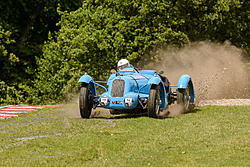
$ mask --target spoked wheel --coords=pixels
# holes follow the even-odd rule
[[[93,103],[91,97],[91,93],[92,95],[90,85],[85,85],[87,86],[82,86],[80,89],[79,104],[81,117],[84,118],[90,118],[91,112],[93,107]]]
[[[151,88],[150,91],[148,103],[148,115],[149,117],[158,118],[160,113],[161,97],[160,87],[158,86],[155,88]]]
[[[186,112],[190,111],[191,107],[190,100],[191,100],[190,89],[189,84],[188,87],[185,89],[178,89],[177,92],[177,104],[179,104],[183,105],[184,111],[185,112]]]

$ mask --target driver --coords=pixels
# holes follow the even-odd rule
[[[117,66],[118,66],[118,70],[123,70],[125,68],[133,68],[133,67],[129,62],[127,59],[121,59],[120,61],[119,59]]]
[[[118,66],[118,70],[123,70],[125,68],[134,68],[129,62],[127,59],[121,59],[120,61],[119,59],[117,66]],[[163,76],[159,74],[159,75],[161,79],[164,83],[166,90],[167,91],[169,91],[169,82],[167,78],[168,77]],[[135,69],[137,70],[136,67]]]

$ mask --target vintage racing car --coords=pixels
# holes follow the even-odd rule
[[[176,100],[178,104],[183,105],[185,111],[189,110],[195,99],[194,88],[191,78],[185,74],[180,77],[177,85],[171,85],[168,79],[162,76],[162,72],[158,73],[152,70],[137,70],[133,68],[124,68],[126,69],[115,71],[117,70],[111,70],[112,73],[107,82],[103,81],[94,81],[91,76],[85,73],[83,76],[81,76],[78,82],[81,84],[80,89],[79,103],[81,118],[90,118],[91,113],[92,109],[98,107],[102,107],[110,110],[110,114],[121,113],[147,112],[149,117],[157,118],[160,116],[160,112],[168,107],[168,105],[175,103]],[[98,96],[96,86],[103,88],[106,91]],[[172,87],[177,87],[175,92],[172,91]],[[100,84],[101,83],[105,83],[106,87]]]

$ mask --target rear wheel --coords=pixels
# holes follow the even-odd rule
[[[149,117],[158,118],[160,113],[161,97],[160,91],[160,87],[158,86],[155,88],[151,88],[150,91],[148,102],[148,115]]]
[[[79,104],[81,117],[84,118],[90,118],[91,113],[93,106],[93,104],[91,98],[91,92],[90,85],[86,85],[88,86],[84,86],[80,88]]]
[[[190,101],[191,99],[190,92],[190,88],[188,83],[188,87],[184,89],[177,89],[177,104],[179,104],[183,106],[184,113],[185,112],[186,112],[190,111],[191,107]]]

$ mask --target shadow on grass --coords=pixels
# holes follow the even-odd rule
[[[100,116],[102,115],[98,116],[93,116],[92,119],[125,119],[136,118],[143,117],[147,117],[147,113],[135,114],[125,114],[127,113],[123,114],[108,116]]]
[[[116,111],[111,114],[109,110],[101,108],[96,108],[98,109],[93,110],[91,114],[91,119],[128,119],[133,118],[148,117],[148,115],[147,110],[136,110],[130,111],[132,110],[126,111]],[[178,105],[172,105],[165,110],[161,111],[161,112],[158,119],[160,119],[171,118],[176,117],[182,114],[188,114],[195,113],[200,111],[200,109],[194,106],[192,110],[186,113],[183,113],[183,107],[179,107]],[[157,119],[156,117],[155,119]]]
[[[143,112],[145,113],[123,113],[115,115],[111,115],[109,114],[103,115],[99,113],[95,114],[90,118],[92,119],[111,119],[109,120],[116,119],[129,119],[133,118],[148,117],[148,116],[147,112]],[[162,115],[158,118],[154,118],[156,119],[160,119],[173,118],[178,116],[182,114],[173,115],[175,116],[169,114],[167,111],[166,114]],[[191,114],[201,111],[200,109],[196,108],[195,108],[190,111],[186,113],[182,113],[185,114]]]

